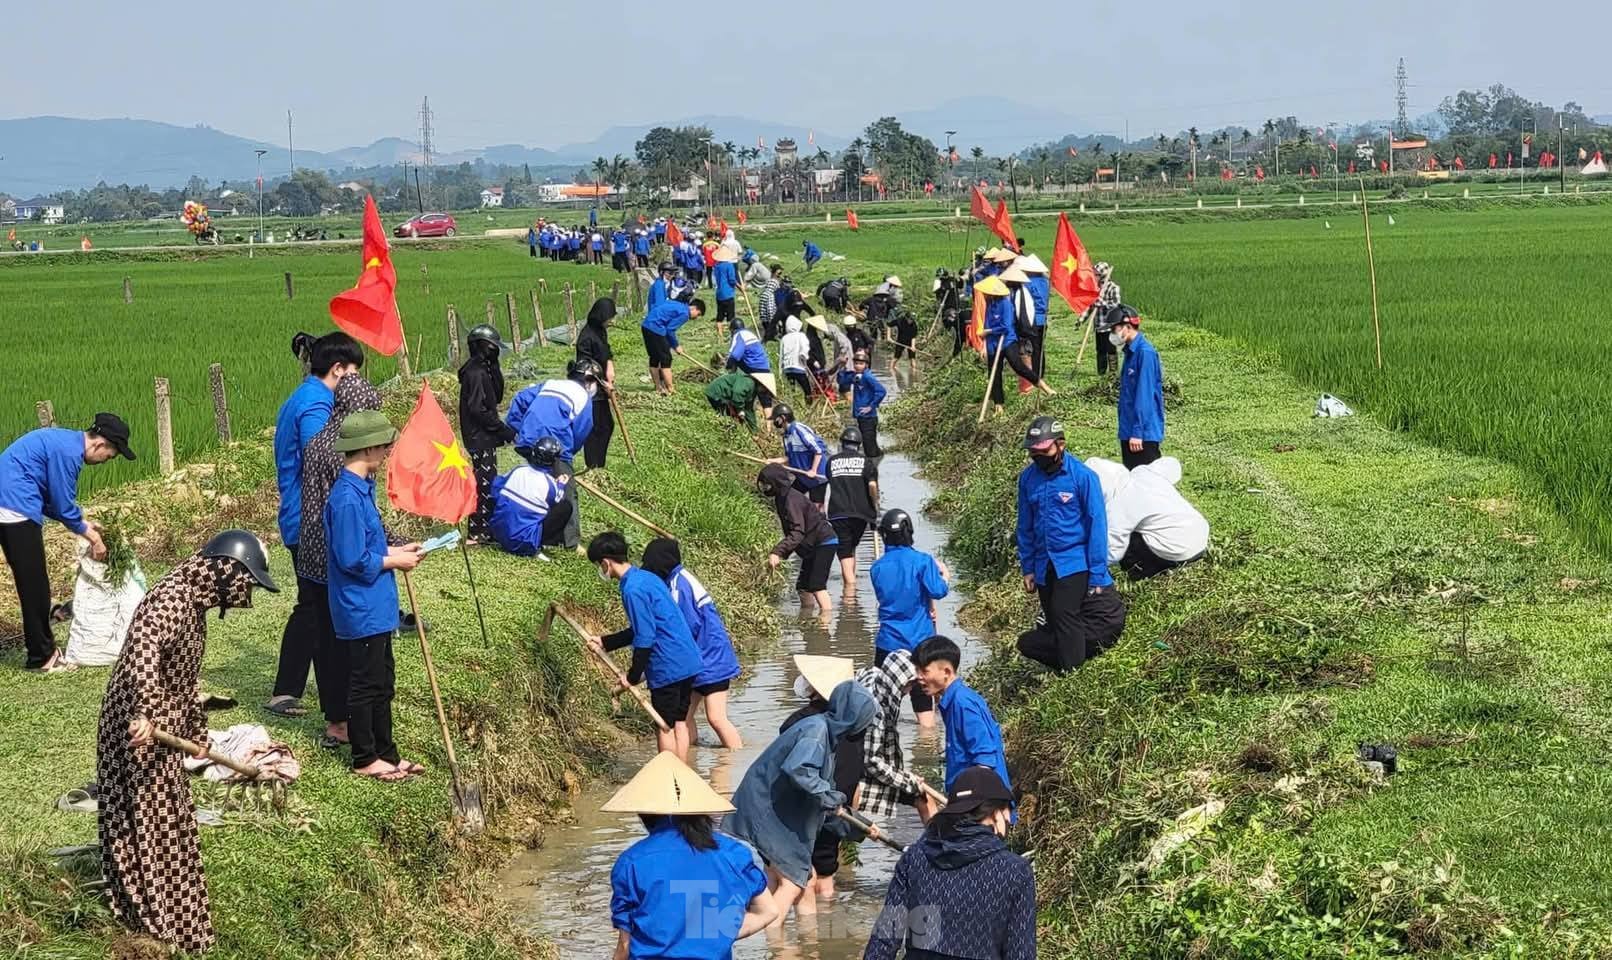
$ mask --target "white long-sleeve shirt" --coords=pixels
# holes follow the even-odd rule
[[[1151,464],[1139,466],[1128,471],[1120,464],[1093,456],[1084,463],[1098,475],[1102,487],[1108,516],[1108,560],[1116,564],[1127,550],[1133,532],[1141,535],[1149,550],[1161,559],[1169,561],[1185,561],[1199,556],[1208,548],[1209,522],[1175,488],[1182,474],[1179,460],[1173,457],[1163,457]]]
[[[780,341],[780,367],[786,371],[807,371],[810,352],[810,341],[801,328],[800,320],[791,316],[786,322],[786,332]]]

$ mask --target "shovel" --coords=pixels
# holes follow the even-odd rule
[[[405,570],[402,574],[411,610],[414,614],[424,663],[434,700],[436,713],[450,766],[454,811],[455,817],[469,833],[478,833],[485,828],[486,822],[480,785],[465,778],[461,772],[446,718],[432,656],[427,638],[424,619],[420,618],[416,594],[409,573]]]
[[[550,606],[548,615],[544,621],[540,637],[541,644],[547,642],[552,622],[556,616],[566,623],[583,641],[586,649],[601,666],[605,668],[620,690],[629,693],[661,732],[670,733],[672,728],[653,706],[647,695],[629,682],[626,676],[598,643],[598,639],[584,628],[571,613],[559,605],[555,604]]]
[[[878,824],[843,806],[835,810],[835,815],[840,819],[854,826],[865,833],[868,838],[880,843],[899,853],[904,852],[907,848],[882,833]]]

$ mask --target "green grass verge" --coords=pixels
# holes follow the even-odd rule
[[[256,608],[210,622],[204,685],[236,693],[242,706],[211,716],[215,729],[242,722],[262,723],[296,750],[305,771],[279,812],[237,799],[225,804],[239,823],[202,833],[220,957],[513,957],[542,954],[547,948],[518,934],[489,892],[493,872],[515,848],[541,841],[543,824],[566,806],[579,780],[621,746],[610,715],[632,736],[649,735],[630,700],[617,707],[570,635],[560,627],[545,647],[536,642],[541,615],[550,601],[565,599],[607,626],[622,623],[617,594],[581,557],[559,551],[547,565],[480,548],[472,553],[492,643],[484,647],[459,556],[437,554],[416,577],[460,759],[483,785],[494,826],[482,838],[466,838],[451,827],[447,768],[415,639],[398,641],[398,739],[406,754],[428,763],[430,776],[398,787],[356,780],[339,757],[315,747],[322,719],[278,720],[258,709],[269,690],[291,594],[257,596]],[[0,669],[0,698],[9,706],[0,744],[0,816],[8,825],[0,842],[0,940],[23,957],[145,956],[139,943],[123,935],[88,883],[99,869],[59,871],[50,865],[45,850],[95,840],[95,817],[55,812],[55,796],[94,777],[96,723],[105,669],[48,677],[22,673],[19,651],[9,650]],[[618,442],[607,471],[589,478],[681,536],[686,557],[715,592],[738,642],[750,645],[777,635],[766,580],[752,573],[773,525],[739,468],[720,452],[734,443],[692,384],[673,398],[658,398],[634,382],[642,357],[622,334],[623,401],[641,463],[632,466]],[[262,439],[232,446],[170,481],[148,481],[118,488],[90,504],[99,516],[119,508],[151,575],[224,525],[273,530],[272,464]],[[583,492],[584,538],[605,528],[623,529],[636,551],[651,535]],[[392,390],[388,411],[400,424],[413,402],[415,386]],[[274,573],[283,584],[294,582],[286,552],[273,550]],[[564,348],[552,348],[534,359],[546,370],[560,366]],[[447,410],[455,410],[452,380],[435,380]],[[67,544],[52,537],[53,554],[61,560]]]
[[[906,399],[901,414],[933,476],[959,477],[931,505],[954,523],[951,550],[980,585],[969,615],[997,637],[996,656],[977,675],[1006,726],[1013,763],[1027,796],[1025,842],[1036,849],[1047,953],[1092,958],[1188,957],[1599,956],[1612,934],[1604,887],[1612,868],[1607,619],[1612,613],[1612,567],[1586,548],[1522,469],[1433,447],[1362,418],[1312,420],[1315,393],[1234,343],[1176,322],[1147,324],[1180,395],[1171,405],[1166,450],[1184,462],[1183,490],[1214,526],[1211,558],[1163,578],[1125,587],[1131,617],[1120,645],[1074,674],[1053,679],[1016,657],[1011,639],[1031,622],[1032,601],[1021,592],[1011,539],[1013,479],[1025,461],[1017,443],[1034,407],[1018,399],[1006,419],[974,427],[984,378],[978,362],[955,362],[931,375],[921,396]],[[1060,396],[1043,407],[1062,417],[1073,453],[1117,458],[1112,395],[1085,370],[1070,388],[1074,325],[1064,324],[1048,347]],[[1207,830],[1146,871],[1137,867],[1181,813],[1212,800],[1226,806]],[[1357,742],[1390,742],[1400,749],[1400,772],[1375,783],[1354,759]]]

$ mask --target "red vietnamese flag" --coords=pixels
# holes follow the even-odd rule
[[[1496,153],[1491,153],[1489,157],[1489,161],[1488,165],[1490,169],[1496,169],[1498,162],[1498,158]]]
[[[1385,174],[1389,172],[1389,167],[1387,161],[1380,161],[1379,164],[1380,172]]]
[[[1507,158],[1507,162],[1506,169],[1511,169],[1513,165],[1514,156],[1512,152],[1508,151]]]
[[[1310,168],[1310,175],[1313,179],[1318,178],[1318,174],[1316,166],[1312,164]]]
[[[389,501],[399,510],[455,524],[474,512],[477,496],[474,475],[450,425],[428,384],[424,384],[413,412],[397,440],[388,464],[387,485]]]
[[[1466,167],[1463,157],[1457,156],[1454,160],[1454,166],[1457,171],[1465,171]]]
[[[747,222],[747,215],[745,210],[741,209],[737,209],[736,213],[737,219],[740,225],[745,225]]]
[[[994,212],[988,200],[980,187],[976,186],[971,190],[970,199],[970,212],[972,217],[979,220],[988,227],[994,227],[995,217]]]
[[[1084,314],[1098,298],[1101,290],[1090,257],[1068,220],[1066,213],[1060,213],[1049,277],[1051,287],[1061,295],[1076,314]]]
[[[856,213],[850,208],[846,208],[846,221],[850,229],[855,230],[859,230],[859,223]]]
[[[1256,181],[1262,181],[1265,179],[1265,173],[1261,165],[1256,165]]]
[[[678,246],[683,240],[683,236],[675,221],[668,220],[665,233],[665,242],[671,246]]]
[[[1068,155],[1073,158],[1078,156],[1078,151],[1076,147],[1070,146],[1068,149]]]
[[[1352,174],[1356,174],[1356,165],[1355,161],[1350,161],[1348,165],[1348,173]]]
[[[992,220],[992,231],[1003,241],[1004,246],[1016,252],[1019,250],[1017,238],[1005,200],[999,201]]]
[[[384,356],[394,355],[404,343],[401,320],[395,301],[396,274],[391,264],[386,237],[372,196],[367,196],[363,227],[363,271],[354,287],[336,295],[329,303],[329,310],[336,326]]]

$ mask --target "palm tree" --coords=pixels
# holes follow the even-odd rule
[[[1044,188],[1048,177],[1048,169],[1050,162],[1050,151],[1044,147],[1037,150],[1035,156],[1038,175],[1040,179],[1040,183],[1037,187],[1038,194]]]
[[[601,206],[600,197],[602,184],[607,182],[610,169],[609,161],[601,156],[596,158],[592,165],[592,171],[594,175],[595,197],[595,207]]]
[[[618,209],[625,210],[625,196],[621,189],[629,178],[632,171],[632,162],[618,152],[607,165],[606,173],[607,181],[618,192]]]
[[[1163,153],[1167,151],[1169,142],[1168,138],[1162,133],[1158,135],[1157,140],[1156,140],[1159,152]]]
[[[979,178],[979,172],[981,164],[984,158],[984,150],[979,146],[974,146],[970,148],[970,155],[972,163],[972,178],[976,180]]]

